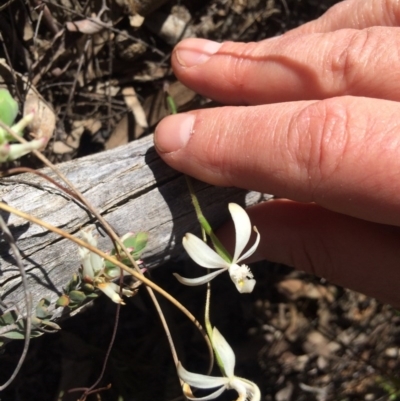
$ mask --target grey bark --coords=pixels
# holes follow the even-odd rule
[[[148,267],[153,268],[160,266],[167,260],[183,255],[181,241],[186,232],[199,233],[199,228],[183,176],[163,163],[152,146],[152,137],[147,137],[119,148],[58,165],[59,169],[70,179],[91,203],[98,209],[120,236],[128,232],[146,231],[149,235],[149,242],[143,257]],[[16,216],[1,212],[13,235],[24,259],[24,264],[33,298],[33,306],[44,296],[54,300],[62,294],[62,289],[80,266],[76,245],[36,225],[31,224]],[[76,202],[43,179],[33,174],[23,174],[9,178],[0,179],[0,199],[7,204],[31,214],[72,234],[77,234],[80,229],[95,223],[91,215]],[[200,182],[195,182],[195,188],[199,197],[204,213],[215,228],[229,217],[227,202],[235,202],[245,206],[257,203],[266,197],[256,192],[248,193],[239,189],[212,187]],[[3,302],[17,305],[23,310],[23,289],[18,271],[4,239],[0,237],[0,297]],[[110,250],[111,244],[107,237],[99,235],[99,249]],[[44,169],[49,176],[55,178],[54,172]]]

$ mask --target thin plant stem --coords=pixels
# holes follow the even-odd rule
[[[167,292],[143,275],[142,273],[128,267],[118,260],[95,247],[72,235],[65,231],[53,226],[42,220],[30,215],[0,201],[0,209],[18,216],[24,219],[47,229],[75,243],[81,247],[85,247],[90,251],[97,254],[104,259],[119,267],[159,293],[185,314],[193,323],[197,328],[205,339],[210,355],[213,353],[213,349],[206,333],[201,325],[195,317],[178,301]]]
[[[30,293],[21,255],[13,237],[4,220],[0,214],[0,227],[3,232],[5,239],[8,243],[12,251],[21,276],[21,280],[23,285],[24,291],[24,296],[26,311],[25,336],[24,343],[24,347],[17,365],[9,379],[2,385],[0,385],[0,391],[2,391],[10,385],[17,375],[20,370],[25,359],[28,351],[30,341],[31,327],[31,320],[32,298],[31,293]]]
[[[201,226],[204,231],[210,238],[214,246],[216,251],[223,259],[229,263],[233,262],[232,261],[232,257],[230,254],[222,244],[218,238],[213,231],[211,226],[203,214],[196,194],[193,186],[192,181],[190,176],[185,175],[186,181],[190,194],[192,203],[194,207],[196,214],[198,220]],[[205,240],[205,238],[202,239]]]
[[[114,321],[112,336],[102,365],[102,369],[98,377],[94,383],[88,388],[84,392],[78,401],[86,400],[87,396],[91,393],[100,382],[104,375],[109,357],[110,357],[111,351],[114,344],[118,327],[118,323],[119,321],[121,304],[117,304],[117,311],[115,315],[115,323]],[[72,389],[68,391],[70,393],[74,391],[79,391],[82,389]]]
[[[223,364],[221,359],[219,355],[212,342],[212,338],[213,330],[210,320],[210,312],[211,290],[211,284],[209,281],[207,284],[206,300],[205,307],[205,327],[214,351],[216,361],[220,369],[224,376],[226,376]],[[210,375],[211,371],[207,373]]]
[[[211,226],[203,214],[196,194],[193,185],[191,177],[187,175],[185,175],[186,182],[188,187],[192,203],[195,209],[196,215],[201,227],[203,240],[206,242],[206,235],[209,236],[214,246],[216,251],[226,262],[231,263],[233,258],[220,241],[213,231]],[[177,114],[177,107],[175,102],[172,96],[168,92],[167,85],[164,85],[164,91],[166,95],[167,104],[171,114]]]
[[[49,167],[54,171],[57,176],[69,186],[76,196],[90,211],[98,220],[102,225],[114,244],[114,248],[118,251],[117,243],[127,256],[130,262],[138,274],[141,274],[139,266],[118,236],[108,223],[94,207],[90,204],[79,190],[74,186],[70,180],[55,167],[41,152],[34,150],[33,153]],[[175,364],[177,365],[178,361],[175,348],[173,343],[171,334],[168,327],[165,319],[162,315],[162,312],[157,300],[152,292],[151,286],[145,286],[150,296],[154,303],[156,309],[159,314],[160,318],[170,344],[172,348],[171,349]],[[0,121],[0,127],[4,129],[18,141],[24,143],[25,139],[15,134],[10,128]],[[209,344],[208,344],[210,356],[210,367],[212,364],[213,354]],[[209,340],[205,337],[206,342]]]

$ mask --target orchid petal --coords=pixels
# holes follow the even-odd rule
[[[94,273],[91,262],[90,257],[90,253],[87,249],[83,247],[79,247],[78,249],[79,255],[81,260],[80,260],[83,271],[83,277],[88,277],[89,279],[93,279],[94,277]]]
[[[202,267],[215,269],[216,268],[229,267],[229,264],[219,255],[213,250],[203,241],[201,239],[190,233],[187,233],[184,237],[182,242],[184,247],[186,251],[193,260]]]
[[[237,289],[240,293],[251,293],[253,290],[256,283],[256,280],[254,279],[246,279],[240,282],[234,282],[235,285]]]
[[[209,376],[190,372],[185,369],[180,362],[178,362],[177,369],[178,374],[181,379],[188,384],[196,388],[203,389],[208,389],[228,385],[229,379],[225,377],[221,377]]]
[[[226,389],[226,387],[224,386],[214,392],[206,396],[200,397],[191,397],[186,394],[185,395],[186,398],[192,401],[204,401],[211,400],[216,398],[223,393]]]
[[[136,292],[129,290],[131,289],[123,288],[122,290],[122,294],[127,297],[132,297],[135,293]]]
[[[234,203],[229,203],[229,210],[231,214],[234,223],[236,236],[235,250],[232,262],[233,264],[237,263],[240,255],[249,241],[251,234],[251,223],[249,218],[245,210],[239,205]]]
[[[119,291],[119,286],[118,286],[114,283],[100,283],[96,285],[105,295],[106,295],[114,302],[122,305],[126,305],[125,304],[120,296],[117,291]]]
[[[103,267],[103,258],[93,252],[91,252],[85,248],[84,248],[88,253],[90,256],[89,260],[90,258],[91,269],[93,272],[91,276],[89,277],[93,278],[93,274],[95,274],[99,272]],[[92,229],[88,228],[89,229],[84,229],[80,231],[83,241],[87,243],[92,246],[97,247],[97,239],[93,234]],[[84,267],[84,272],[85,270],[85,265]],[[81,256],[82,258],[82,254],[81,252]]]
[[[241,378],[235,377],[230,381],[229,388],[233,389],[237,392],[239,396],[236,401],[246,401],[248,398],[248,394],[247,389],[245,384],[242,380]]]
[[[247,293],[252,292],[256,282],[257,281],[253,279],[253,275],[248,266],[244,264],[240,265],[240,266],[236,264],[232,264],[229,269],[229,274],[237,289],[241,293]]]
[[[238,263],[241,261],[246,259],[252,255],[256,250],[259,244],[260,240],[260,235],[256,227],[253,228],[257,235],[256,241],[255,242],[251,248],[245,253],[241,256],[240,257],[236,263]]]
[[[87,229],[82,229],[80,232],[81,235],[83,240],[90,245],[97,247],[97,240],[95,236],[93,236],[93,233],[91,228],[85,228]]]
[[[97,254],[93,252],[90,252],[90,260],[92,267],[93,270],[95,274],[99,272],[103,267],[103,258],[101,257]]]
[[[241,381],[244,385],[246,387],[247,397],[250,401],[260,401],[261,399],[261,394],[260,390],[256,384],[246,379],[242,378],[240,378]]]
[[[212,333],[212,344],[215,351],[218,355],[222,363],[224,371],[226,376],[230,379],[234,377],[235,355],[232,349],[228,343],[215,326]]]
[[[187,278],[183,277],[176,273],[172,273],[180,283],[190,286],[195,286],[204,284],[212,280],[213,278],[227,270],[225,267],[221,269],[213,272],[203,276],[196,278]]]

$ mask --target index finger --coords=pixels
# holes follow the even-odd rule
[[[304,101],[248,107],[227,107],[199,111],[166,117],[156,128],[155,138],[156,148],[163,159],[174,168],[199,179],[216,185],[233,186],[255,190],[302,202],[315,202],[326,208],[356,217],[385,224],[400,225],[400,183],[398,176],[400,169],[400,123],[399,119],[400,105],[396,102],[375,99],[348,97],[341,97],[318,101]]]
[[[400,26],[400,2],[396,0],[346,0],[338,3],[332,7],[324,14],[319,18],[303,25],[287,33],[286,35],[310,33],[316,33],[331,32],[337,30],[346,28],[357,29],[363,29],[374,26],[381,26],[396,27]]]

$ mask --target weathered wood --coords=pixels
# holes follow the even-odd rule
[[[101,213],[120,235],[130,232],[145,231],[149,233],[149,242],[143,257],[148,267],[156,267],[182,252],[181,239],[186,232],[199,233],[199,227],[190,200],[184,177],[164,164],[155,151],[152,142],[152,137],[147,137],[122,147],[59,165],[60,169]],[[1,213],[12,233],[23,256],[34,305],[44,296],[56,299],[79,265],[76,245],[18,217]],[[3,202],[33,215],[75,235],[80,229],[94,222],[87,211],[46,181],[33,174],[24,174],[0,180],[0,197]],[[204,213],[213,225],[218,225],[228,217],[227,202],[233,201],[243,205],[252,205],[263,197],[258,193],[249,193],[233,188],[216,188],[196,181],[195,187],[199,197]],[[7,303],[15,303],[23,309],[23,291],[18,270],[4,240],[0,238],[0,298]],[[99,236],[99,248],[105,250],[110,248],[110,241],[105,237]],[[56,177],[50,170],[43,169],[50,177]]]

